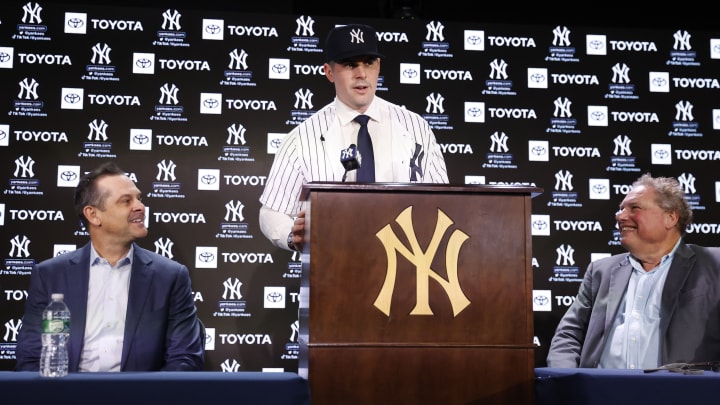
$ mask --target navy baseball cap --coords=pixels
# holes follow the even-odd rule
[[[367,25],[355,24],[348,24],[350,25],[339,26],[332,29],[327,36],[325,48],[326,58],[326,62],[335,61],[339,61],[358,56],[373,56],[383,58],[384,56],[378,52],[377,45],[377,37],[375,29]]]

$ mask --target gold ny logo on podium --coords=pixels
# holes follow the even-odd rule
[[[445,255],[445,263],[447,274],[447,281],[431,268],[431,264],[438,251],[440,242],[450,226],[455,223],[445,213],[438,209],[438,217],[435,229],[427,249],[423,251],[417,239],[412,221],[412,206],[405,209],[395,218],[395,222],[401,227],[409,242],[410,248],[406,247],[400,240],[388,224],[376,233],[376,237],[380,240],[385,249],[387,257],[387,267],[385,280],[382,288],[373,305],[389,317],[392,296],[394,292],[395,282],[397,275],[397,252],[416,266],[416,304],[410,315],[434,315],[429,304],[429,282],[431,278],[440,284],[447,295],[451,304],[455,317],[471,303],[463,292],[458,279],[458,259],[461,246],[470,236],[459,230],[453,231],[448,240]]]

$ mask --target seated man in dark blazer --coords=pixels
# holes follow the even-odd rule
[[[69,372],[142,371],[202,371],[204,366],[204,349],[201,325],[193,299],[188,268],[182,264],[140,247],[134,240],[147,236],[148,231],[145,225],[145,207],[141,200],[141,192],[123,170],[110,161],[81,177],[75,193],[75,209],[90,236],[90,242],[76,250],[41,262],[32,269],[29,290],[16,350],[16,371],[38,371],[41,348],[41,317],[52,293],[63,293],[71,314],[69,347]]]
[[[683,238],[692,219],[692,212],[677,179],[665,177],[654,178],[646,174],[635,181],[631,190],[625,197],[615,215],[623,246],[628,252],[595,261],[588,266],[575,301],[560,321],[550,345],[547,363],[549,367],[570,368],[595,368],[650,369],[671,363],[720,361],[720,247],[706,247],[685,243]]]

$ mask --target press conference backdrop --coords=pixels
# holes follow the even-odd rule
[[[334,25],[361,21],[375,26],[384,55],[377,94],[422,114],[431,124],[445,156],[451,183],[538,186],[545,192],[532,200],[532,227],[536,364],[544,365],[549,340],[558,321],[572,301],[589,261],[622,251],[613,215],[633,180],[645,172],[679,178],[694,209],[695,221],[688,229],[687,242],[717,245],[720,143],[720,33],[684,27],[645,29],[595,26],[502,24],[416,19],[405,20],[269,14],[165,8],[76,5],[38,2],[6,1],[0,7],[0,231],[0,369],[13,369],[16,343],[33,263],[77,248],[89,240],[72,211],[73,191],[80,174],[109,159],[119,163],[143,192],[149,235],[139,244],[190,267],[196,305],[208,331],[207,371],[298,370],[298,298],[301,267],[298,255],[274,248],[261,234],[258,224],[259,198],[275,152],[286,133],[333,98],[333,89],[322,74],[324,37]]]

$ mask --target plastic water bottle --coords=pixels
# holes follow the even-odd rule
[[[67,375],[68,371],[68,358],[67,343],[69,338],[70,318],[70,312],[67,306],[64,302],[64,294],[60,293],[53,293],[51,296],[52,300],[43,312],[42,319],[42,348],[40,360],[40,376],[45,377],[62,377]]]

